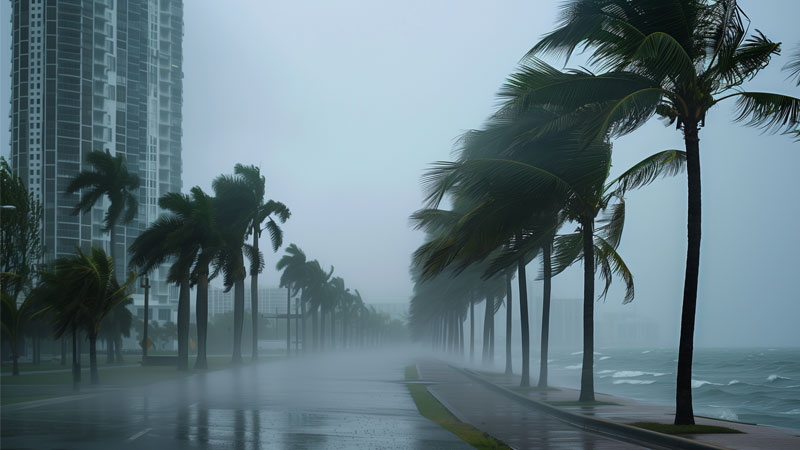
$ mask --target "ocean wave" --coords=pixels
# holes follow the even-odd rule
[[[565,369],[573,370],[576,369],[580,369],[582,368],[582,364],[577,364],[573,365],[565,366]]]
[[[612,358],[609,356],[603,356],[598,359],[600,360],[606,360]]]
[[[616,371],[612,370],[602,370],[597,373],[600,375],[613,373]]]
[[[784,413],[784,414],[795,415],[800,415],[800,408],[797,408]]]
[[[767,377],[767,381],[769,382],[773,382],[779,380],[789,380],[792,378],[783,377],[776,374],[772,374]]]
[[[744,384],[740,381],[735,379],[728,382],[729,387],[730,385],[739,384]]]
[[[651,350],[646,350],[641,352],[642,354],[646,354],[651,352]]]
[[[639,380],[627,379],[623,379],[621,380],[615,380],[614,379],[613,384],[630,384],[643,385],[647,385],[655,383],[655,380]]]
[[[705,385],[711,385],[719,386],[723,385],[720,383],[716,383],[704,380],[698,380],[692,379],[691,383],[691,387],[696,389],[701,387]]]
[[[655,376],[656,377],[666,375],[667,373],[654,372],[636,371],[619,371],[614,373],[613,378],[626,378],[637,377],[645,375]]]

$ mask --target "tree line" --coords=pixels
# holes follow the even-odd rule
[[[413,254],[412,275],[416,285],[410,310],[413,334],[439,348],[459,353],[465,350],[463,323],[468,314],[472,325],[475,304],[485,301],[484,349],[492,351],[494,313],[506,298],[506,371],[511,374],[511,282],[515,272],[519,283],[523,387],[530,385],[529,336],[526,266],[538,257],[543,290],[539,386],[546,386],[551,279],[573,264],[583,265],[583,352],[579,402],[594,401],[594,301],[607,295],[613,278],[621,279],[625,286],[624,303],[635,299],[633,274],[618,251],[624,226],[626,192],[647,186],[661,177],[688,174],[687,253],[676,383],[676,424],[693,424],[691,379],[701,233],[700,133],[705,126],[707,113],[721,101],[735,101],[736,122],[795,137],[800,136],[800,99],[788,95],[745,91],[742,86],[755,77],[780,52],[781,44],[768,39],[761,31],[749,32],[750,21],[734,0],[665,2],[658,0],[570,0],[564,5],[557,27],[534,45],[498,92],[500,105],[480,129],[468,131],[458,140],[456,161],[438,162],[424,174],[425,207],[410,216],[416,227],[426,232],[426,242]],[[614,178],[610,176],[613,140],[635,131],[656,116],[682,134],[685,148],[657,151]],[[578,50],[585,51],[590,68],[558,69],[541,58],[552,54],[566,62]],[[784,68],[800,86],[800,52]],[[474,325],[470,331],[470,357],[474,356]]]
[[[129,273],[118,273],[114,262],[122,259],[117,227],[130,223],[138,214],[139,176],[128,170],[124,156],[95,150],[86,156],[87,167],[69,183],[65,193],[77,195],[73,215],[89,214],[103,197],[109,200],[101,231],[109,234],[109,252],[97,247],[77,248],[74,254],[58,258],[49,265],[40,264],[42,249],[40,234],[41,206],[31,197],[22,179],[2,160],[2,204],[16,207],[3,210],[2,313],[2,334],[10,343],[14,376],[19,374],[18,358],[22,338],[34,330],[49,329],[55,339],[71,336],[73,383],[77,388],[81,379],[80,344],[82,334],[88,339],[91,383],[98,383],[97,340],[106,338],[110,361],[122,359],[122,336],[129,336],[133,318],[129,308],[136,278],[167,265],[167,281],[178,286],[177,343],[177,370],[189,370],[190,290],[195,287],[196,334],[197,352],[194,369],[207,369],[208,299],[209,281],[220,275],[226,291],[234,291],[232,353],[232,364],[243,363],[242,347],[245,279],[250,275],[251,361],[257,361],[259,320],[258,277],[266,265],[258,240],[266,231],[273,251],[283,246],[282,224],[292,216],[285,204],[266,198],[266,181],[257,166],[236,164],[233,173],[221,175],[212,181],[213,197],[196,185],[187,193],[165,193],[157,202],[163,213],[138,236],[129,247]],[[301,293],[301,311],[295,322],[305,330],[306,317],[313,320],[313,349],[378,344],[391,324],[388,317],[365,305],[359,292],[347,289],[342,278],[323,271],[318,261],[305,262],[305,256],[294,243],[277,265],[283,272],[280,285]],[[325,324],[331,324],[326,335]],[[62,347],[62,363],[66,352]]]

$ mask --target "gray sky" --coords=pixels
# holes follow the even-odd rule
[[[478,127],[495,106],[495,92],[538,36],[553,28],[558,2],[513,1],[293,2],[185,0],[183,187],[199,185],[208,191],[215,175],[231,172],[235,162],[258,164],[267,177],[269,197],[286,203],[294,214],[284,227],[286,244],[295,243],[326,266],[334,265],[349,287],[358,288],[369,302],[406,302],[412,289],[408,276],[409,254],[422,242],[422,234],[410,229],[407,216],[421,205],[420,175],[430,162],[450,158],[453,140],[466,129]],[[707,346],[747,345],[784,346],[799,344],[800,295],[797,290],[800,210],[796,174],[800,164],[800,147],[784,136],[762,136],[759,131],[732,124],[729,106],[713,110],[701,135],[704,215],[697,344]],[[629,197],[627,226],[620,251],[635,275],[637,294],[633,305],[620,306],[621,290],[614,289],[598,311],[630,310],[663,320],[665,332],[678,329],[685,257],[685,175],[656,184]],[[795,21],[800,15],[800,2],[789,0],[741,1],[753,24],[773,40],[784,41],[784,53],[800,44]],[[655,121],[632,135],[615,142],[614,165],[618,172],[657,150],[683,147],[679,133]],[[800,95],[779,70],[787,58],[782,55],[748,87]],[[578,268],[559,276],[554,283],[554,297],[581,297],[581,276]],[[2,73],[9,74],[8,2],[2,2]],[[277,284],[274,265],[279,255],[268,254],[264,283]],[[8,117],[3,114],[0,141],[8,143]],[[9,79],[2,77],[2,103],[8,105]]]

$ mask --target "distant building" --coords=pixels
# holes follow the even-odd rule
[[[286,314],[287,306],[287,289],[275,287],[259,287],[258,292],[259,314]],[[215,315],[224,313],[233,312],[233,303],[234,293],[233,289],[227,292],[222,288],[214,286],[209,286],[209,319],[213,318]],[[249,313],[251,309],[251,291],[248,286],[245,290],[244,300],[245,312]],[[291,312],[294,313],[297,302],[297,297],[291,297]]]
[[[10,164],[21,177],[31,193],[43,206],[42,241],[44,248],[44,262],[94,246],[109,249],[109,235],[101,231],[103,218],[108,206],[107,198],[98,202],[89,214],[73,216],[72,211],[80,196],[65,193],[66,187],[77,174],[86,168],[85,157],[90,151],[98,150],[125,155],[129,171],[140,174],[139,212],[131,223],[116,229],[118,246],[114,252],[119,273],[127,273],[127,247],[159,215],[158,198],[168,192],[179,192],[182,187],[182,78],[183,1],[177,0],[12,0],[11,31]],[[151,304],[158,312],[167,307],[175,308],[177,300],[165,282],[167,269],[161,268],[151,275]]]

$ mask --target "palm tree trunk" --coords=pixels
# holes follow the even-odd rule
[[[525,262],[524,255],[519,257],[518,268],[518,277],[520,301],[520,315],[521,331],[522,353],[522,375],[520,385],[522,387],[530,387],[530,342],[528,317],[527,290],[526,281]]]
[[[11,340],[11,344],[12,350],[11,348],[12,358],[12,376],[16,376],[20,375],[19,364],[18,359],[19,361],[19,343],[16,338]]]
[[[242,342],[244,311],[244,279],[239,279],[234,282],[234,337],[232,361],[233,364],[242,364]]]
[[[329,317],[330,315],[331,331],[331,344],[330,348],[334,350],[336,349],[336,329],[335,324],[336,320],[335,307],[330,309]]]
[[[66,360],[67,348],[66,341],[64,337],[63,336],[60,340],[61,346],[61,357],[60,364],[63,366],[67,365],[66,364]]]
[[[198,275],[196,298],[197,345],[197,357],[195,365],[195,369],[207,369],[207,339],[208,317],[208,274],[206,265],[203,272]]]
[[[251,308],[252,330],[252,360],[255,361],[258,359],[258,322],[259,316],[258,312],[259,308],[258,299],[258,273],[253,273],[251,270]],[[258,255],[258,235],[256,225],[253,228],[253,245],[256,255]]]
[[[475,332],[474,309],[474,302],[470,300],[470,362],[474,362],[474,357],[475,341],[474,343],[475,336]]]
[[[97,362],[97,351],[96,347],[97,339],[97,333],[93,332],[90,332],[88,338],[89,336],[89,346],[90,368],[90,382],[94,385],[99,383],[99,376]]]
[[[543,290],[542,313],[541,338],[540,349],[540,369],[538,387],[547,387],[548,383],[548,363],[549,341],[549,327],[551,296],[551,275],[552,277],[551,256],[552,246],[549,242],[543,249],[543,257],[542,261],[543,269]]]
[[[295,302],[295,354],[299,356],[300,350],[300,340],[301,336],[300,323],[300,299],[298,298]]]
[[[594,280],[595,274],[594,259],[593,228],[594,220],[585,216],[582,220],[582,227],[584,262],[584,288],[583,311],[583,350],[581,384],[579,402],[591,402],[595,400],[594,392],[593,367],[594,342],[593,327],[594,293]]]
[[[505,374],[509,376],[513,374],[512,365],[512,308],[513,304],[512,300],[511,279],[511,275],[507,273],[506,278],[506,357]]]
[[[72,328],[72,364],[73,386],[73,390],[78,391],[81,379],[80,356],[78,346],[78,342],[77,327],[73,323]]]
[[[693,335],[694,335],[701,238],[701,184],[698,129],[696,122],[684,123],[684,137],[687,155],[688,203],[687,236],[688,240],[681,322],[676,387],[676,410],[674,424],[679,425],[685,425],[694,424],[691,385],[693,353]]]
[[[189,275],[188,270],[183,275],[180,284],[179,291],[178,314],[177,321],[178,343],[178,356],[177,369],[181,371],[188,370],[188,351],[189,331],[190,309],[190,294]]]
[[[319,351],[319,319],[318,314],[319,312],[317,307],[313,312],[312,319],[312,338],[313,344],[312,346],[314,351]]]
[[[495,301],[499,300],[492,296],[492,302],[490,311],[489,332],[489,359],[490,365],[494,363],[495,336]]]
[[[118,332],[114,339],[115,350],[116,356],[116,363],[124,363],[124,360],[122,350],[122,337],[121,330],[117,330]]]
[[[106,338],[107,354],[107,359],[106,364],[110,364],[115,362],[114,343],[113,338],[112,340],[110,337]]]
[[[484,321],[483,326],[482,353],[482,364],[487,365],[489,361],[489,329],[490,327],[489,322],[489,318],[491,314],[492,302],[491,297],[487,296],[485,300]]]
[[[291,352],[291,296],[291,292],[289,288],[287,288],[287,313],[286,311],[287,325],[286,335],[287,339],[287,357],[289,357]]]
[[[319,340],[320,338],[319,344],[319,348],[321,351],[325,349],[326,329],[325,325],[326,319],[326,313],[324,309],[320,306],[320,327]]]

